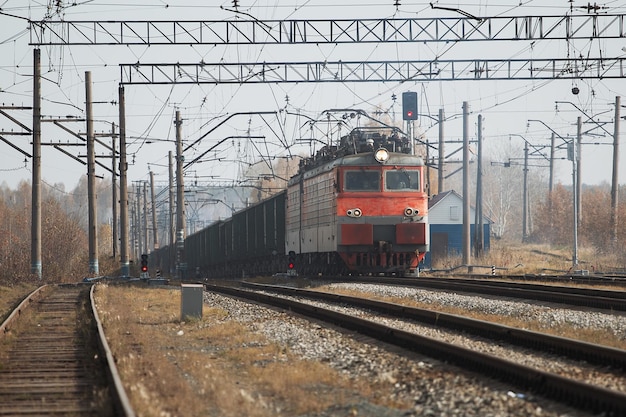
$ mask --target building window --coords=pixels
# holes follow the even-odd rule
[[[450,220],[457,221],[460,219],[459,206],[450,206]]]

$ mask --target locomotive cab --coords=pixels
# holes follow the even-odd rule
[[[384,164],[362,164],[368,160],[373,161],[373,154],[363,154],[360,163],[353,165],[349,164],[338,168],[339,190],[337,197],[338,251],[341,257],[351,270],[366,273],[413,275],[417,273],[418,264],[423,258],[428,249],[427,222],[427,196],[423,191],[423,164],[421,160],[405,154],[389,153]]]

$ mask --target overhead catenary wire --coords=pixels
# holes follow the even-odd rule
[[[527,83],[513,88],[498,86],[496,92],[492,93],[480,91],[477,101],[472,103],[472,108],[475,112],[495,110],[499,108],[507,108],[508,104],[524,98],[528,94],[538,90],[551,83]],[[308,1],[302,4],[293,5],[291,10],[287,3],[267,5],[263,2],[257,2],[247,6],[240,2],[239,9],[244,10],[252,16],[272,17],[280,13],[287,17],[305,14],[317,9],[324,7],[335,10],[342,5],[338,3],[326,2],[325,6],[320,6],[320,2]],[[345,84],[332,99],[343,100],[348,96],[350,103],[356,107],[377,107],[382,103],[389,103],[390,93],[403,89],[403,85],[383,85],[377,93],[372,94],[354,84]],[[310,99],[306,101],[306,105],[302,105],[297,91],[302,89],[299,85],[288,86],[267,84],[265,87],[276,97],[277,88],[293,97],[294,108],[301,108],[304,114],[315,114],[315,107],[319,108],[319,102],[315,102],[315,95],[325,89],[320,85],[313,85],[304,90]],[[151,8],[155,10],[167,10],[168,16],[174,11],[179,11],[192,6],[192,2],[184,0],[165,9],[165,3],[161,1],[136,1],[132,3],[116,2],[113,7],[120,11],[147,10]],[[468,5],[475,14],[480,15],[484,12],[493,11],[500,14],[511,13],[517,10],[525,11],[524,6],[545,7],[539,2],[516,2],[507,9],[503,9],[507,2],[502,1],[498,3],[479,1]],[[219,88],[213,85],[210,89],[195,85],[194,89],[202,89],[204,97],[208,96],[227,113],[229,106],[246,95],[245,88],[241,85],[237,87],[234,95],[226,94],[222,97],[213,93]],[[167,106],[179,106],[184,109],[194,109],[185,115],[186,121],[185,127],[191,129],[185,133],[202,132],[193,121],[202,118],[206,121],[207,115],[204,111],[196,111],[194,106],[176,100]],[[98,6],[111,4],[111,2],[95,1],[78,3],[76,7],[65,9],[66,17],[81,17]],[[142,120],[141,124],[135,124],[130,130],[138,130],[142,131],[137,136],[146,135],[146,141],[150,141],[149,136],[162,136],[161,132],[157,133],[153,131],[161,122],[151,116],[148,121]],[[416,10],[424,11],[424,3],[419,4],[403,1],[401,7],[396,10],[390,7],[385,10],[389,12],[391,16],[399,16],[405,13],[412,13]],[[216,48],[212,46],[205,49],[194,46],[189,48],[199,59],[203,59],[218,52]],[[76,55],[67,54],[65,59],[69,58],[75,62],[66,62],[65,72],[74,65],[73,72],[80,76],[84,64],[77,61]],[[126,49],[136,57],[141,60],[150,53],[151,47],[133,48]],[[426,99],[432,99],[431,88],[427,83],[420,83],[419,87]],[[68,101],[78,108],[83,107],[79,97],[68,95]],[[585,109],[597,101],[588,94],[584,98],[582,94],[576,99],[588,99],[588,103],[583,101]],[[68,89],[62,88],[65,84],[68,74],[64,74],[61,80],[57,80],[60,93],[65,93]],[[161,102],[167,94],[162,94],[156,91],[148,90],[152,92],[154,102]],[[102,67],[104,68],[104,55],[98,51],[92,49]],[[454,101],[449,101],[445,106],[449,108],[457,105],[461,95],[452,97]],[[379,52],[381,48],[377,47],[368,48],[364,52],[370,56]],[[339,51],[335,47],[325,49],[325,56],[332,56]],[[186,92],[182,91],[185,102],[188,98],[193,99],[192,86]],[[241,48],[237,52],[241,58],[252,52]],[[266,52],[265,48],[256,48],[254,57],[259,57],[261,53]],[[143,146],[145,142],[140,140],[133,143],[138,146]],[[274,105],[278,108],[283,106],[274,98]],[[448,52],[442,50],[435,53],[439,56]],[[362,7],[375,7],[370,2]],[[64,99],[56,100],[50,102],[59,103]],[[161,116],[167,115],[167,111],[162,111]],[[228,53],[224,52],[221,57],[227,57]],[[171,119],[168,123],[168,129],[171,128]],[[400,51],[396,45],[396,56]],[[197,10],[210,10],[206,7]],[[212,111],[214,116],[219,111]],[[33,9],[38,6],[32,3]],[[614,1],[611,6],[618,5]],[[602,84],[602,80],[594,84]],[[551,10],[561,10],[553,7]],[[614,90],[614,95],[620,92]],[[392,2],[385,2],[390,6]],[[192,133],[189,137],[196,137]],[[524,52],[520,50],[518,54]]]

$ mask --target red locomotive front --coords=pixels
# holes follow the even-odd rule
[[[407,153],[406,141],[395,135],[386,136],[365,131],[353,131],[334,152],[329,151],[317,157],[317,162],[309,161],[289,183],[287,199],[286,250],[298,253],[298,268],[305,273],[348,272],[366,274],[394,274],[402,276],[415,275],[429,245],[428,214],[428,199],[424,183],[424,164],[421,158]],[[341,154],[341,149],[352,149],[352,154]]]

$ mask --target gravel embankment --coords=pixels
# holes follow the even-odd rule
[[[346,410],[330,410],[315,417],[346,415],[393,417],[400,416],[583,416],[589,415],[515,389],[499,382],[491,381],[435,360],[417,355],[404,356],[363,336],[340,332],[307,320],[274,310],[211,293],[205,293],[205,302],[228,311],[231,319],[244,323],[253,331],[261,332],[269,339],[285,345],[304,358],[325,362],[352,378],[363,378],[390,382],[390,390],[380,396],[407,400],[414,405],[412,409],[400,411],[375,406],[366,401],[358,407],[357,414],[345,414]],[[614,316],[597,313],[573,313],[568,310],[560,311],[530,304],[502,301],[412,289],[368,284],[337,284],[352,287],[358,285],[358,290],[417,298],[423,301],[434,297],[439,302],[475,309],[485,308],[490,311],[537,319],[541,317],[549,323],[558,320],[580,323],[580,327],[591,326],[607,326],[618,331],[626,328],[626,321],[623,316]],[[458,343],[477,343],[473,338],[460,337]],[[527,352],[521,351],[515,355],[526,356]],[[543,358],[547,362],[552,362],[555,358]]]
[[[547,328],[562,324],[567,324],[581,329],[588,328],[601,329],[611,332],[623,340],[626,349],[626,316],[623,312],[612,314],[594,311],[580,311],[568,309],[548,307],[534,304],[515,301],[495,300],[490,298],[424,290],[413,288],[383,285],[339,283],[330,285],[331,288],[345,288],[374,293],[378,295],[392,297],[409,298],[419,302],[455,306],[466,310],[498,315],[515,317],[523,320],[536,321],[542,324]]]

